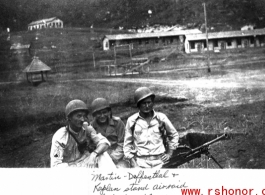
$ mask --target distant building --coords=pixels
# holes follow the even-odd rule
[[[27,49],[31,46],[28,44],[24,44],[24,45],[20,43],[15,43],[11,45],[10,50],[16,50],[23,49]]]
[[[192,53],[196,52],[198,53],[207,51],[206,38],[206,34],[201,32],[197,29],[189,30],[169,31],[165,32],[145,33],[125,34],[110,35],[106,35],[103,39],[103,50],[107,50],[111,49],[115,46],[127,45],[131,44],[133,49],[142,48],[148,49],[153,48],[167,46],[172,46],[176,47],[180,51],[184,51],[184,49],[186,53]],[[252,30],[236,31],[212,32],[208,33],[208,41],[209,51],[217,51],[231,49],[244,48],[261,47],[265,47],[265,29],[256,29]]]
[[[215,51],[231,49],[243,48],[256,47],[264,47],[265,45],[265,29],[254,29],[256,30],[236,31],[216,32],[212,33],[208,33],[208,41],[209,51]],[[185,38],[185,53],[202,52],[207,51],[206,38],[206,34],[204,33],[200,33],[202,34],[187,34]]]
[[[133,45],[133,48],[151,48],[170,45],[175,45],[179,46],[184,44],[184,36],[188,34],[200,33],[202,32],[197,29],[192,29],[194,30],[184,30],[174,31],[162,32],[146,33],[124,34],[110,35],[106,35],[103,39],[103,50],[108,50],[114,47],[115,46],[125,45],[129,44]]]
[[[52,18],[44,19],[36,21],[34,21],[29,24],[28,25],[28,30],[40,29],[47,28],[63,28],[63,21],[55,17]]]
[[[241,27],[242,32],[244,30],[254,30],[254,25],[248,25]]]

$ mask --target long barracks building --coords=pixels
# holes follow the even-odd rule
[[[153,33],[145,33],[129,34],[107,35],[103,38],[103,50],[107,50],[111,49],[115,46],[117,46],[129,44],[133,45],[133,48],[151,48],[165,46],[175,46],[179,48],[178,50],[184,51],[187,53],[202,52],[207,51],[206,38],[206,34],[198,30],[182,30],[180,31],[176,31]],[[220,32],[216,32],[208,33],[208,41],[209,51],[225,50],[232,49],[254,47],[265,47],[265,29],[254,29],[256,30],[233,31]]]
[[[192,29],[194,30],[190,30],[170,31],[166,32],[144,33],[126,34],[110,35],[106,35],[103,39],[103,50],[108,50],[116,46],[124,45],[129,44],[133,45],[133,49],[138,47],[143,48],[151,48],[164,46],[173,45],[184,45],[185,35],[188,34],[200,33],[202,32],[196,29]]]
[[[209,51],[224,50],[241,48],[258,47],[264,47],[265,45],[265,29],[255,29],[255,30],[233,31],[222,32],[208,33],[208,45]],[[202,52],[207,50],[206,40],[206,36],[205,32],[200,34],[190,34],[185,36],[185,52],[187,53],[198,52]]]

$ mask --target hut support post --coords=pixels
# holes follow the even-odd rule
[[[43,81],[45,81],[43,75],[43,71],[41,71],[42,82]]]
[[[28,73],[26,73],[27,81],[28,82],[29,82]]]

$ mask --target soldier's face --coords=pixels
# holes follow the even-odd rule
[[[110,110],[108,109],[102,109],[104,110],[97,111],[95,114],[95,118],[98,123],[102,124],[107,123],[110,117]]]
[[[149,97],[145,99],[141,101],[140,100],[139,107],[140,112],[145,113],[143,114],[147,114],[150,113],[153,109],[153,105],[154,105],[152,97]]]
[[[73,130],[81,130],[84,122],[87,121],[87,113],[84,111],[77,111],[73,113],[68,117],[68,121],[70,126]]]

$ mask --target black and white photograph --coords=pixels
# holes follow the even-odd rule
[[[265,0],[20,0],[0,0],[0,168],[0,172],[7,172],[17,170],[45,170],[53,170],[57,173],[58,168],[73,168],[64,171],[88,170],[93,186],[90,192],[97,194],[156,194],[162,190],[187,189],[191,186],[181,180],[173,184],[163,181],[167,179],[174,180],[181,173],[205,170],[205,176],[220,170],[241,171],[236,174],[237,178],[246,171],[255,175],[257,170],[262,171],[265,167],[265,19]],[[221,186],[221,190],[208,189],[203,195],[265,195],[265,189],[258,193],[251,190],[232,191]],[[118,183],[127,179],[135,182],[128,186],[113,187],[111,183],[102,185],[105,181]],[[201,195],[195,191],[188,195]]]

